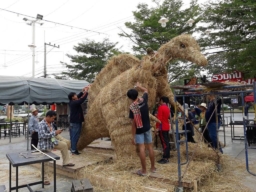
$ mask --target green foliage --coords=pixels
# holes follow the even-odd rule
[[[154,1],[158,6],[150,8],[147,4],[140,4],[137,6],[137,10],[133,12],[135,22],[126,22],[125,25],[129,29],[130,33],[123,31],[119,35],[122,37],[129,38],[134,44],[132,49],[139,58],[146,53],[146,49],[150,47],[156,50],[163,44],[167,42],[171,39],[183,33],[188,33],[192,34],[195,30],[195,26],[200,20],[199,16],[201,12],[200,8],[196,0],[191,0],[190,7],[186,9],[182,9],[183,4],[181,0],[164,0],[161,5]],[[173,80],[187,76],[193,71],[192,77],[196,75],[194,74],[199,74],[199,67],[182,62],[178,61],[171,61],[173,62],[168,64],[169,82],[172,82]],[[165,28],[161,27],[162,26],[158,22],[161,17],[165,17],[169,19]],[[187,21],[191,18],[195,19],[194,20],[193,26],[186,25]]]
[[[47,106],[44,106],[43,113],[41,116],[41,117],[45,117],[48,110],[46,107]]]
[[[114,55],[121,53],[114,47],[118,44],[110,42],[108,39],[105,39],[101,42],[96,42],[93,40],[88,40],[88,39],[84,42],[80,43],[76,46],[74,46],[74,49],[77,53],[77,55],[72,55],[68,54],[67,56],[71,59],[71,63],[67,64],[68,63],[64,63],[68,70],[68,72],[62,72],[61,76],[55,77],[58,78],[70,78],[74,79],[85,80],[91,83],[94,79],[96,74],[104,67],[107,62],[108,59]]]
[[[24,122],[24,118],[20,117],[13,117],[12,120],[11,118],[12,122],[18,121],[19,122]],[[9,121],[11,120],[7,118],[6,117],[5,122],[11,122]]]
[[[250,0],[230,0],[220,1],[211,3],[205,6],[204,11],[203,19],[204,25],[196,29],[204,33],[206,30],[210,30],[211,32],[209,36],[204,36],[200,41],[207,51],[208,53],[213,52],[209,58],[209,71],[213,73],[219,72],[219,70],[228,72],[238,70],[246,73],[248,77],[252,77],[256,76],[256,70],[255,63],[256,59],[255,55],[256,49],[256,1]]]

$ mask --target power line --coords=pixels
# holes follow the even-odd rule
[[[70,36],[70,37],[59,39],[54,41],[53,39],[53,42],[60,44],[66,44],[73,41],[83,39],[87,37],[91,37],[95,35],[93,35],[87,36],[90,34],[86,34],[86,36],[82,36],[85,34],[82,34],[78,33],[80,34]],[[97,27],[100,28],[104,29],[107,28],[112,27],[114,25],[115,28],[113,28],[109,30],[103,31],[106,32],[111,31],[115,29],[116,29],[116,24],[122,22],[120,21],[128,18],[126,18],[122,19],[117,21],[119,22],[115,21],[117,22],[113,22],[110,24],[105,25],[101,27]],[[129,18],[131,17],[127,17]],[[66,43],[63,43],[64,42]]]
[[[84,38],[89,36],[80,37],[81,36],[85,35],[84,32],[73,35],[63,38],[56,40],[51,41],[54,42],[61,42],[65,41],[65,45],[66,44],[75,40],[79,40]],[[117,24],[118,23],[123,22],[123,20],[125,20],[133,17],[134,16],[129,16],[107,24],[105,25],[100,26],[95,28],[96,29],[102,29],[112,27],[112,26]],[[18,64],[22,59],[22,62],[30,58],[30,54],[26,54],[26,55],[19,57],[7,62],[8,64],[10,63],[14,63],[11,66]],[[11,51],[18,51],[16,50],[8,50]],[[28,51],[21,50],[21,51],[28,52]],[[42,51],[35,51],[38,52],[44,52]],[[110,29],[112,30],[107,30],[110,31],[115,29]],[[43,46],[39,47],[37,48],[43,48],[41,47]],[[67,40],[69,40],[69,41],[68,43]],[[62,46],[64,44],[63,42]],[[72,38],[72,41],[70,41],[71,40]],[[87,33],[86,35],[88,35]],[[89,37],[91,37],[90,35]],[[79,39],[78,38],[79,36]]]
[[[60,23],[58,22],[56,22],[48,20],[42,19],[42,21],[55,24],[68,27],[73,28],[74,28],[86,31],[86,32],[90,32],[100,34],[107,35],[107,34],[100,32],[92,30],[82,28],[69,25]],[[31,18],[35,19],[37,18],[27,15],[12,11],[0,8],[0,10],[12,13],[19,15],[20,15]]]
[[[50,15],[58,10],[66,4],[69,0],[66,1],[60,6],[51,12],[45,15],[45,17],[46,17]]]
[[[23,54],[11,53],[3,53],[5,52],[2,53],[0,52],[1,55],[25,55]]]
[[[15,1],[13,4],[12,4],[5,8],[5,9],[9,8],[18,2],[20,0]]]
[[[64,45],[70,43],[74,41],[77,41],[85,38],[86,37],[81,38],[80,36],[80,38],[66,41],[62,42],[60,42],[57,44]],[[116,27],[114,28],[103,32],[109,32],[110,31],[118,29]],[[86,36],[87,38],[92,37],[97,35],[95,33],[94,35],[88,36]]]
[[[114,26],[112,25],[116,25],[118,23],[123,22],[123,20],[125,20],[132,17],[133,16],[130,16],[125,18],[109,23],[105,25],[94,28],[93,30],[102,29],[108,28]],[[82,35],[87,35],[89,34],[84,34],[84,32],[80,33],[78,33],[74,35],[73,35],[63,38],[55,40],[52,40],[53,42],[58,43],[65,39],[65,40],[71,38],[73,39],[73,37],[84,36]]]
[[[0,51],[14,52],[32,52],[28,50],[16,50],[4,49],[0,49]],[[54,52],[64,52],[62,51],[51,51]],[[44,52],[42,51],[35,51],[38,52]]]
[[[99,3],[99,1],[97,2],[95,2],[92,6],[80,14],[76,17],[67,22],[66,23],[66,24],[71,22],[77,19],[93,8],[97,3]]]

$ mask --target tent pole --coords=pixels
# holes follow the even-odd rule
[[[30,104],[28,104],[28,121],[27,126],[28,124],[27,131],[27,152],[29,149],[29,119],[30,117],[29,116]]]
[[[10,105],[10,112],[9,110],[10,116],[10,125],[9,138],[9,143],[11,143],[11,139],[12,129],[12,105]]]

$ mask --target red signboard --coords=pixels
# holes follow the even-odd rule
[[[250,94],[244,98],[245,102],[254,102],[254,94],[252,93]]]
[[[212,81],[222,82],[227,81],[239,82],[245,84],[253,84],[254,81],[256,81],[256,78],[252,78],[244,80],[243,75],[241,72],[237,71],[236,71],[232,73],[228,73],[216,74],[212,76]]]

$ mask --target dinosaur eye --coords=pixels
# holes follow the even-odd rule
[[[182,42],[180,45],[181,48],[186,48],[186,47]]]

